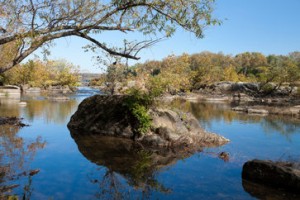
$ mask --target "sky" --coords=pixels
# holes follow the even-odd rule
[[[196,38],[193,34],[185,31],[179,28],[172,38],[160,42],[149,48],[143,50],[139,55],[142,58],[137,62],[144,62],[147,60],[161,60],[165,57],[172,54],[179,55],[186,53],[191,54],[206,51],[235,55],[244,52],[260,52],[265,55],[274,54],[279,54],[286,55],[291,52],[296,51],[300,51],[300,0],[216,0],[213,16],[223,21],[221,26],[208,27],[204,31],[205,38],[201,39]],[[103,73],[103,67],[95,64],[95,60],[92,57],[96,55],[84,51],[81,47],[89,43],[79,38],[70,37],[56,40],[55,46],[50,48],[51,54],[48,59],[64,59],[80,67],[80,72]],[[97,38],[109,44],[115,44],[117,40],[122,40],[120,34],[116,32],[107,34],[98,35]],[[143,39],[139,34],[125,35],[129,38]],[[40,56],[39,50],[35,54]],[[132,60],[129,64],[135,64]]]

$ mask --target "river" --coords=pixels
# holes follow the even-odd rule
[[[75,95],[71,95],[69,101],[52,101],[42,96],[22,96],[22,101],[27,102],[26,106],[19,105],[19,100],[0,99],[0,116],[15,116],[24,118],[23,122],[29,126],[21,128],[4,125],[0,126],[0,188],[7,188],[0,196],[16,196],[20,199],[139,199],[245,199],[268,198],[279,199],[286,197],[291,199],[300,197],[287,194],[247,183],[242,181],[241,174],[243,163],[254,158],[287,161],[300,161],[300,120],[292,117],[251,115],[231,111],[229,104],[217,103],[192,102],[181,100],[174,101],[171,105],[183,110],[192,112],[206,130],[220,134],[228,138],[231,142],[221,147],[215,148],[206,148],[202,151],[186,157],[162,157],[158,151],[156,160],[147,152],[138,152],[126,149],[125,143],[98,138],[72,138],[66,125],[79,104],[84,98],[96,94],[98,91],[88,88],[80,88]],[[227,152],[230,160],[223,160],[218,157],[219,152]]]

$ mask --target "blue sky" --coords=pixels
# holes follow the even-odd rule
[[[260,52],[266,55],[271,54],[281,54],[285,55],[294,51],[300,51],[300,0],[216,0],[214,16],[224,21],[221,26],[209,27],[204,31],[205,39],[197,39],[192,34],[179,29],[173,37],[165,41],[159,43],[150,48],[143,50],[140,54],[141,60],[138,62],[143,62],[147,60],[159,60],[171,54],[179,55],[183,53],[187,53],[191,54],[203,51],[220,52],[234,55],[239,53],[248,51],[253,52]],[[72,37],[57,40],[55,46],[50,49],[51,51],[50,59],[65,59],[80,67],[81,71],[96,72],[101,72],[101,67],[95,65],[95,61],[91,59],[94,54],[89,53],[85,53],[81,47],[87,44],[86,41]],[[119,33],[110,33],[97,36],[100,39],[111,45],[120,38]],[[140,37],[138,34],[128,35],[129,38]]]

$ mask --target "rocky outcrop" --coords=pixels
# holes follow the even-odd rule
[[[50,94],[66,94],[73,93],[76,89],[66,85],[64,86],[50,86],[45,89],[45,93],[46,92]]]
[[[146,133],[140,135],[136,132],[139,121],[133,116],[130,110],[124,102],[126,102],[127,96],[106,96],[96,95],[86,99],[80,104],[76,113],[72,116],[68,126],[73,135],[97,134],[100,135],[127,138],[146,146],[155,147],[170,147],[179,148],[189,147],[190,149],[208,146],[219,146],[227,143],[229,140],[216,134],[208,133],[201,128],[195,118],[190,114],[172,110],[156,108],[150,109],[148,113],[152,120],[152,125],[150,130]]]
[[[236,82],[224,81],[222,82],[217,82],[209,86],[209,90],[210,89],[216,92],[229,93],[237,92],[241,93],[245,93],[252,94],[257,93],[259,89],[259,84],[257,83],[239,82]]]
[[[294,106],[269,106],[256,105],[252,106],[241,106],[233,107],[232,110],[240,112],[246,112],[250,114],[258,114],[265,115],[270,114],[283,115],[287,115],[296,116],[294,117],[300,116],[300,105]]]
[[[243,165],[242,178],[246,180],[264,185],[276,188],[280,188],[296,193],[300,193],[300,165],[294,163],[276,162],[260,160],[252,160],[247,162]]]
[[[255,101],[255,98],[262,99],[260,98],[271,97],[271,98],[278,97],[286,97],[290,98],[295,97],[297,98],[298,92],[298,88],[293,86],[286,85],[282,86],[277,85],[273,83],[264,84],[260,83],[242,82],[236,82],[225,81],[221,82],[217,82],[209,85],[196,86],[196,90],[201,93],[208,94],[220,95],[221,94],[232,95],[233,100],[244,101]]]

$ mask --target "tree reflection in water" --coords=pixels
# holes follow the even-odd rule
[[[296,118],[289,117],[277,115],[270,115],[266,116],[258,115],[254,115],[236,112],[231,110],[231,105],[227,103],[219,103],[197,102],[193,102],[187,101],[183,99],[177,99],[171,103],[171,106],[193,113],[197,119],[208,127],[210,127],[210,123],[214,120],[223,120],[226,122],[230,123],[236,120],[249,124],[253,123],[260,124],[264,130],[265,133],[271,133],[275,131],[283,135],[288,139],[291,134],[295,134],[300,126],[300,119]]]
[[[52,101],[45,99],[35,100],[37,99],[32,99],[26,100],[26,107],[20,107],[19,102],[20,104],[20,99],[0,98],[0,112],[1,116],[14,117],[24,116],[28,121],[32,121],[36,118],[43,118],[47,124],[52,122],[59,124],[66,124],[70,116],[76,109],[78,104],[78,100],[73,99],[66,101]]]
[[[29,165],[30,161],[34,158],[36,151],[45,147],[45,141],[43,141],[41,137],[37,137],[34,141],[27,142],[21,137],[18,134],[20,127],[12,125],[0,125],[0,188],[0,199],[7,198],[14,193],[13,192],[12,189],[18,187],[22,187],[24,191],[23,192],[23,199],[29,199],[32,190],[31,186],[32,176],[39,172],[37,170],[29,169]],[[16,185],[14,181],[21,179],[25,179],[27,176],[28,182],[23,185]],[[17,182],[20,183],[20,181]]]
[[[46,123],[50,123],[52,122],[58,124],[66,124],[66,122],[69,118],[76,108],[78,104],[77,100],[72,99],[74,100],[64,101],[60,101],[38,100],[31,100],[27,102],[27,106],[24,110],[24,114],[27,120],[32,121],[36,118],[43,116],[44,119]]]
[[[132,198],[129,187],[139,191],[143,199],[149,199],[154,192],[165,193],[172,193],[171,189],[164,186],[157,178],[160,171],[167,167],[175,164],[179,160],[185,159],[193,154],[193,152],[183,150],[174,152],[170,149],[155,149],[145,148],[129,139],[119,138],[115,138],[107,136],[87,135],[80,135],[71,130],[71,134],[77,145],[79,150],[87,159],[101,167],[98,172],[101,175],[100,170],[105,170],[103,176],[98,177],[99,175],[91,174],[90,179],[91,183],[99,185],[99,189],[96,195],[97,198],[102,199],[128,199]],[[200,152],[202,149],[198,149]]]

